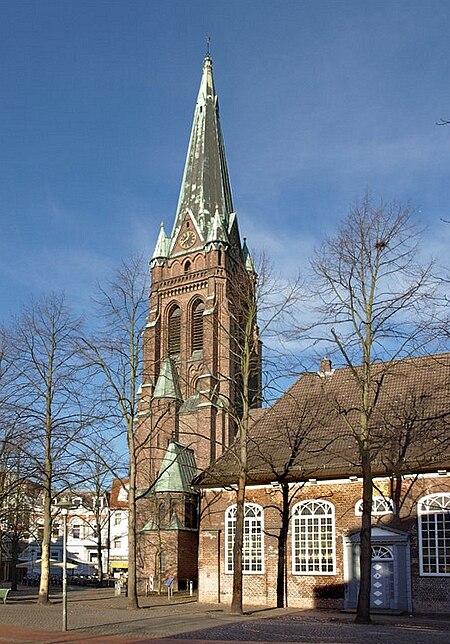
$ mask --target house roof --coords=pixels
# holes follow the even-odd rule
[[[111,510],[127,509],[128,507],[127,493],[129,481],[128,479],[123,479],[115,478],[112,483],[110,498],[110,506]],[[125,499],[120,498],[124,496],[123,491],[126,490]]]
[[[359,367],[353,375],[350,367],[305,374],[269,409],[250,427],[248,445],[248,484],[263,484],[275,481],[305,481],[309,479],[331,479],[362,474],[358,444],[361,402],[356,377],[361,378],[362,372]],[[371,459],[374,476],[430,472],[442,468],[450,469],[450,353],[377,364],[374,368],[374,380],[370,393],[373,410],[369,428]],[[239,445],[237,441],[226,453],[196,479],[196,483],[202,486],[228,485],[237,482]]]

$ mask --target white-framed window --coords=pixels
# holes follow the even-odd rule
[[[418,503],[419,552],[420,574],[424,576],[450,576],[450,493],[434,493],[421,498]]]
[[[120,525],[122,520],[122,514],[118,512],[116,512],[114,518],[114,525]]]
[[[113,547],[116,549],[120,549],[121,547],[121,539],[119,538],[115,538],[113,542]]]
[[[395,514],[395,506],[394,502],[391,498],[387,497],[379,496],[374,496],[372,500],[372,510],[371,512],[372,516],[380,516],[388,514]],[[355,504],[355,516],[362,516],[363,504],[363,500],[361,499]]]
[[[292,511],[292,544],[293,574],[310,575],[335,574],[335,531],[334,506],[326,500],[306,500],[296,504]]]
[[[81,525],[77,523],[73,523],[75,524],[72,524],[72,538],[75,539],[80,539],[81,537]]]
[[[263,508],[256,504],[250,503],[246,503],[244,507],[244,529],[242,555],[243,574],[259,574],[264,572],[263,555]],[[236,505],[232,505],[225,511],[225,573],[233,573],[233,552],[236,524]]]

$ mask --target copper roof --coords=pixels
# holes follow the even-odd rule
[[[192,129],[177,209],[174,232],[183,220],[187,210],[191,210],[198,222],[203,215],[205,226],[210,224],[217,209],[228,229],[228,217],[233,211],[232,196],[220,123],[218,99],[215,90],[212,69],[212,59],[206,55],[204,62],[201,82],[195,108]]]
[[[358,447],[359,423],[361,405],[355,378],[349,368],[341,368],[329,373],[306,373],[250,428],[248,446],[248,484],[262,484],[277,481],[303,481],[314,478],[319,480],[361,475],[360,457]],[[371,461],[374,475],[386,475],[435,471],[439,468],[450,469],[450,353],[447,353],[380,364],[373,368],[375,375],[370,395],[373,406],[370,427]],[[205,486],[224,485],[236,482],[238,469],[238,444],[234,443],[224,455],[198,478],[197,483]]]

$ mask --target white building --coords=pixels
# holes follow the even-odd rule
[[[111,492],[109,502],[110,517],[109,524],[109,538],[110,542],[109,561],[109,570],[111,574],[117,576],[124,573],[128,570],[128,481],[124,481],[119,479],[115,479],[112,484]]]

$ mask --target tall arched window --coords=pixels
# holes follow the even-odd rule
[[[335,540],[334,517],[334,507],[331,503],[321,500],[306,500],[295,505],[292,514],[292,548],[293,574],[335,574]]]
[[[193,305],[192,312],[191,342],[192,351],[199,351],[203,350],[203,314],[205,309],[204,304],[201,300],[196,300]]]
[[[426,496],[419,500],[418,507],[419,537],[420,563],[420,574],[428,576],[450,576],[450,493],[437,493]]]
[[[263,510],[261,506],[251,503],[246,503],[244,510],[244,538],[242,552],[242,559],[243,573],[250,574],[258,574],[263,572]],[[233,573],[233,553],[236,525],[236,505],[232,505],[225,511],[225,573]]]
[[[169,313],[168,322],[168,351],[169,355],[176,355],[180,353],[181,345],[181,310],[179,306],[175,305],[171,308]]]

